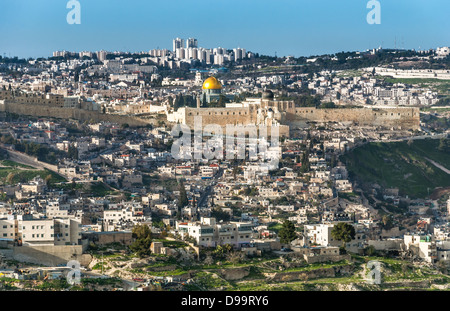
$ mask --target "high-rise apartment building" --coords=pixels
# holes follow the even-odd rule
[[[198,48],[198,40],[194,38],[189,38],[186,42],[186,47],[187,49],[192,48]]]
[[[178,38],[177,38],[173,40],[173,51],[176,52],[176,50],[184,47],[184,39]]]

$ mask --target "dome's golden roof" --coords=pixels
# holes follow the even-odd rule
[[[202,88],[205,89],[212,89],[216,90],[218,89],[222,89],[222,86],[220,82],[214,77],[208,77],[204,82]]]

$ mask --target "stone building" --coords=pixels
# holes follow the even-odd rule
[[[220,82],[214,77],[208,77],[204,82],[202,87],[202,91],[203,97],[206,102],[206,103],[210,103],[212,101],[219,100],[220,96],[222,93],[222,86]]]
[[[312,107],[297,107],[294,101],[276,100],[272,91],[265,91],[261,98],[250,98],[243,102],[226,104],[226,107],[212,108],[198,108],[183,107],[167,115],[167,121],[175,123],[185,124],[192,128],[201,121],[203,126],[214,124],[220,125],[225,130],[227,125],[263,125],[269,128],[277,127],[281,136],[289,136],[289,129],[302,128],[310,122],[322,123],[333,122],[342,122],[365,126],[372,126],[385,128],[409,130],[418,130],[420,126],[420,113],[419,108],[404,107],[388,108],[339,108],[323,109]],[[210,77],[205,82],[203,88],[209,98],[220,95],[221,89],[217,80]]]

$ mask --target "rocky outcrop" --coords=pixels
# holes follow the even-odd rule
[[[239,280],[249,275],[250,271],[250,268],[248,267],[244,267],[246,268],[238,268],[226,269],[222,269],[219,271],[222,277],[226,280]]]

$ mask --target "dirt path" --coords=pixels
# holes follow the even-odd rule
[[[435,166],[440,169],[446,173],[450,175],[450,170],[449,170],[440,164],[430,159],[425,157],[426,161],[427,160]]]

